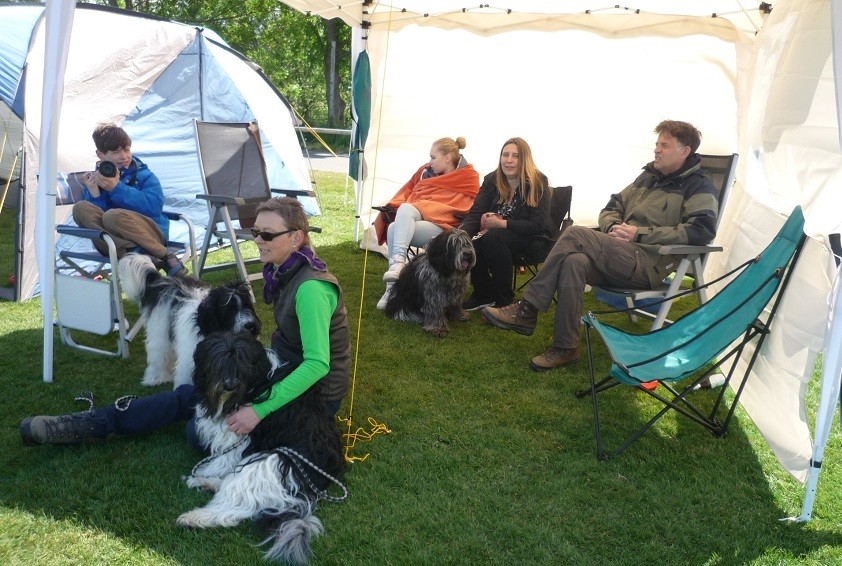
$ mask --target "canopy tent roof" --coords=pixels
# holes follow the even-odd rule
[[[724,36],[733,35],[735,29],[752,35],[760,29],[765,11],[759,3],[736,0],[696,0],[692,2],[674,2],[667,0],[639,0],[628,6],[610,5],[592,0],[518,0],[506,6],[494,6],[487,4],[468,4],[463,0],[397,0],[393,2],[324,0],[285,0],[285,3],[303,12],[327,18],[339,18],[352,26],[361,26],[363,21],[370,21],[372,26],[388,25],[392,31],[408,25],[428,25],[446,29],[459,29],[479,35],[488,35],[517,29],[543,31],[565,27],[606,34],[637,33],[643,28],[662,28],[664,33],[683,34],[682,21],[704,29],[704,33],[719,33]],[[595,15],[622,17],[596,21]],[[707,23],[701,24],[698,19],[709,19]],[[641,17],[625,18],[630,14]]]

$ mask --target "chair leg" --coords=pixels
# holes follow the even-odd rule
[[[631,309],[628,311],[628,315],[631,322],[636,323],[638,319],[636,314],[634,310],[635,305],[634,301],[632,297],[626,296],[625,299],[626,304],[626,308]]]
[[[594,417],[594,433],[597,457],[600,460],[605,460],[609,457],[605,452],[602,440],[600,420],[598,402],[597,398],[600,386],[596,383],[592,347],[590,336],[590,328],[586,323],[585,334],[586,347],[588,352],[589,374],[591,386],[589,390],[577,393],[577,397],[584,397],[580,393],[590,394],[592,402],[592,406]],[[612,378],[608,377],[598,383],[604,384]]]

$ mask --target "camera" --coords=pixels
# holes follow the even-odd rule
[[[101,161],[97,167],[98,172],[104,177],[111,178],[118,176],[118,170],[116,165],[113,162],[105,160],[107,161]]]

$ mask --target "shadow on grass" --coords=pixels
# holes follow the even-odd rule
[[[818,562],[842,559],[842,530],[836,520],[818,520],[805,527],[778,522],[793,502],[800,503],[801,487],[758,458],[759,435],[741,412],[726,438],[716,438],[680,417],[667,417],[618,458],[599,463],[595,456],[591,402],[573,395],[588,384],[586,358],[559,370],[538,374],[528,368],[528,360],[551,342],[551,315],[541,315],[535,335],[527,337],[489,327],[475,313],[468,322],[453,324],[447,339],[429,337],[416,325],[389,320],[374,306],[383,289],[384,258],[370,255],[363,275],[363,252],[350,243],[318,248],[343,285],[354,354],[352,431],[372,417],[393,431],[354,448],[352,455],[371,454],[365,462],[354,464],[345,479],[351,496],[343,505],[321,504],[317,515],[324,521],[327,533],[316,541],[314,563],[368,564],[372,563],[709,564],[796,563],[807,557]],[[202,457],[184,442],[183,427],[175,424],[155,434],[77,447],[23,447],[17,429],[20,419],[31,414],[56,414],[86,408],[71,401],[82,390],[93,390],[101,404],[126,394],[144,395],[152,391],[139,385],[146,357],[142,344],[134,344],[128,361],[75,352],[55,341],[55,384],[41,383],[41,332],[37,323],[2,335],[0,363],[7,393],[0,400],[0,441],[4,446],[0,479],[1,527],[9,514],[29,514],[48,532],[57,520],[77,526],[80,538],[90,531],[113,534],[125,546],[85,556],[100,562],[129,562],[139,548],[149,552],[149,562],[255,564],[262,554],[253,545],[263,538],[249,523],[233,529],[189,531],[174,525],[177,515],[207,501],[210,496],[187,489],[179,479]],[[644,422],[652,408],[646,397],[627,388],[615,388],[601,406],[610,431]],[[269,307],[258,305],[264,328],[272,327]],[[35,542],[18,556],[39,556]],[[213,283],[226,282],[233,274],[215,273]],[[2,315],[21,307],[0,304]],[[348,417],[350,396],[339,414]]]

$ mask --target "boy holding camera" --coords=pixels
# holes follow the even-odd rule
[[[112,123],[98,125],[92,135],[95,144],[98,161],[96,170],[85,175],[84,200],[76,203],[72,212],[77,226],[105,231],[114,241],[119,259],[128,252],[137,251],[149,254],[159,269],[165,269],[168,275],[176,275],[184,271],[185,267],[175,255],[168,252],[165,243],[168,238],[169,220],[163,213],[164,198],[160,180],[137,158],[133,158],[131,151],[131,140],[126,131]],[[94,245],[102,255],[108,255],[107,245],[100,241],[95,241]]]

